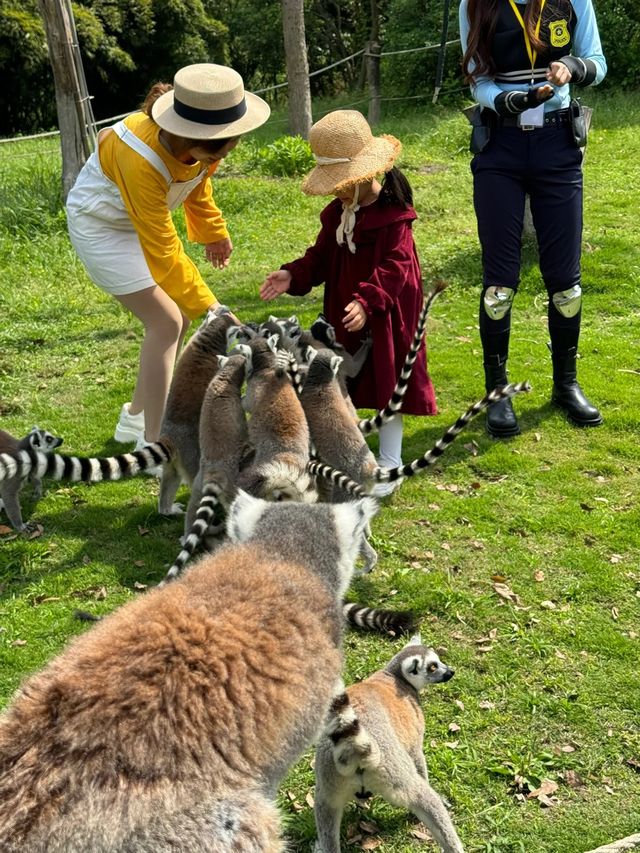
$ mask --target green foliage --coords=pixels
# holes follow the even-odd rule
[[[305,174],[316,164],[308,142],[299,136],[283,136],[265,146],[250,148],[249,168],[251,172],[278,177],[293,177]]]
[[[598,0],[595,4],[600,36],[608,66],[607,78],[603,86],[612,87],[637,88],[640,81],[640,6],[636,0]]]

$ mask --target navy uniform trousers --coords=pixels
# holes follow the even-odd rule
[[[495,355],[507,357],[510,325],[510,311],[500,320],[490,319],[483,307],[484,290],[492,286],[502,286],[517,290],[520,275],[522,231],[526,193],[530,196],[531,211],[538,242],[540,269],[549,297],[549,329],[553,351],[560,352],[577,346],[580,327],[580,312],[569,318],[563,316],[553,305],[552,295],[580,284],[580,259],[583,216],[582,151],[575,146],[569,124],[558,121],[533,130],[497,124],[491,128],[491,138],[485,150],[474,156],[471,165],[474,181],[474,203],[482,252],[484,286],[480,302],[480,332],[485,356]]]

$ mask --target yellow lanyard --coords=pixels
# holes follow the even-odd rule
[[[514,0],[509,0],[511,6],[517,19],[523,30],[526,49],[531,62],[532,76],[532,81],[535,64],[537,57],[537,51],[532,48],[523,18]],[[542,16],[542,11],[545,4],[545,0],[542,0],[541,4],[539,17],[535,27],[535,34],[537,38],[540,32]]]

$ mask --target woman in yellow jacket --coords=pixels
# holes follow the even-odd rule
[[[189,240],[204,244],[206,258],[218,269],[228,265],[232,247],[226,224],[213,198],[210,178],[222,158],[235,147],[241,135],[265,123],[271,110],[262,99],[245,91],[241,76],[231,68],[207,63],[187,66],[176,73],[173,86],[157,83],[149,92],[140,111],[99,133],[97,150],[89,157],[67,198],[67,216],[70,239],[93,281],[142,321],[144,330],[137,381],[131,403],[124,403],[114,437],[119,441],[137,441],[137,447],[157,439],[178,349],[191,320],[220,305],[186,252],[173,224],[171,210],[183,204]]]

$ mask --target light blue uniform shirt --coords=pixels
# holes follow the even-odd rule
[[[567,48],[571,55],[593,61],[596,67],[596,77],[593,86],[604,80],[607,70],[606,60],[603,54],[593,6],[591,0],[571,0],[577,22],[571,43]],[[529,84],[517,83],[499,82],[488,76],[480,75],[471,86],[472,97],[483,107],[494,109],[495,98],[503,91],[526,91]],[[564,108],[569,106],[571,96],[569,84],[555,88],[555,93],[544,105],[545,112]],[[459,11],[460,37],[463,53],[467,51],[469,24],[467,14],[467,0],[461,0]],[[541,67],[537,66],[536,85],[542,85],[548,81],[539,80]],[[526,0],[514,0],[521,7],[526,6]],[[520,30],[520,38],[524,39],[524,33]]]

